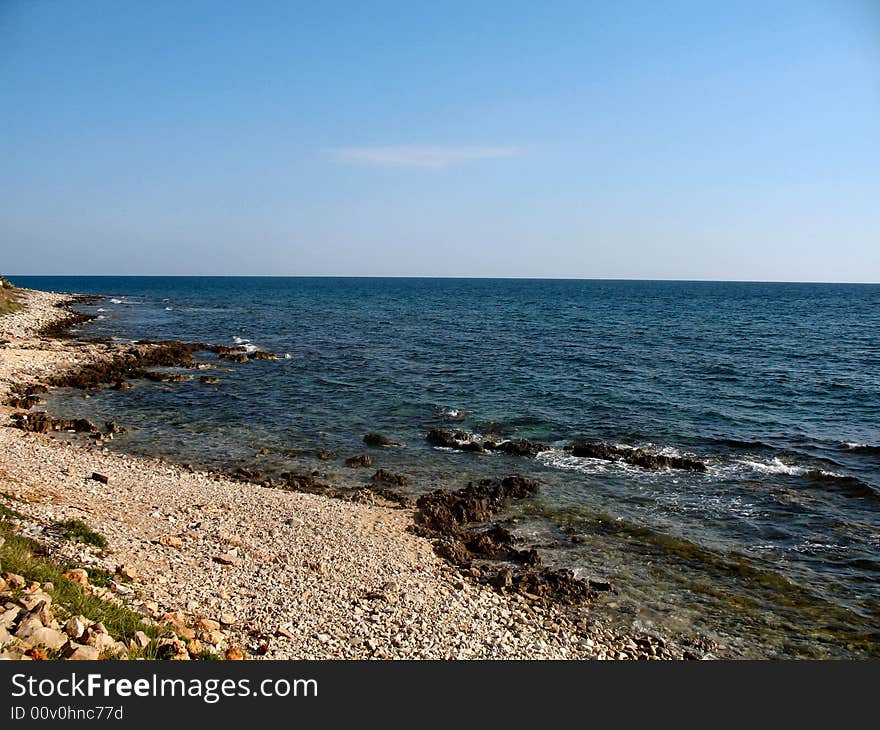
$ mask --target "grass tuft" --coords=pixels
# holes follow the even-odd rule
[[[92,529],[82,521],[75,519],[69,519],[54,524],[54,527],[59,530],[62,536],[67,539],[91,545],[103,549],[107,547],[107,542],[105,537]]]
[[[56,610],[56,618],[61,620],[66,616],[81,614],[94,621],[101,621],[115,638],[132,638],[136,631],[143,631],[150,637],[158,636],[158,629],[145,623],[141,615],[127,608],[102,599],[85,590],[81,586],[66,579],[61,576],[70,566],[57,564],[46,556],[43,547],[34,540],[16,534],[8,523],[0,521],[0,564],[2,570],[22,575],[26,580],[52,584],[53,610]]]

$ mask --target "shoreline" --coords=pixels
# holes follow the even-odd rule
[[[134,576],[116,595],[136,611],[181,628],[182,640],[198,630],[200,622],[222,629],[222,640],[209,644],[213,652],[239,647],[246,658],[374,658],[503,659],[678,658],[699,656],[699,649],[683,648],[652,635],[626,635],[607,626],[585,603],[569,605],[489,588],[437,555],[432,541],[413,532],[415,511],[396,504],[367,504],[304,492],[268,488],[205,471],[194,471],[160,460],[110,453],[96,444],[83,445],[13,428],[0,428],[0,490],[18,501],[2,500],[26,516],[24,530],[32,533],[55,559],[114,573],[121,565]],[[58,338],[74,313],[67,308],[77,296],[18,289],[23,307],[0,321],[0,402],[31,384],[67,376],[93,365],[113,368],[129,346]],[[106,551],[52,537],[44,527],[64,519],[79,519],[108,539]],[[31,411],[2,406],[2,420]],[[105,484],[91,475],[107,477]]]

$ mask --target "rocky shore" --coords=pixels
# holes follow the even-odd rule
[[[128,378],[150,377],[150,366],[182,363],[198,347],[169,343],[126,345],[61,338],[65,327],[79,320],[66,308],[71,296],[19,289],[20,309],[0,317],[0,403],[0,472],[0,519],[6,528],[35,542],[81,589],[138,616],[144,626],[115,637],[89,615],[52,616],[54,583],[40,584],[0,567],[0,658],[91,658],[110,655],[155,658],[386,658],[611,659],[699,657],[703,651],[654,636],[623,635],[595,616],[591,603],[609,587],[582,583],[558,571],[536,572],[534,551],[516,551],[502,530],[481,525],[510,499],[527,498],[537,487],[522,479],[469,487],[457,493],[428,495],[412,507],[393,490],[401,476],[378,469],[369,500],[335,499],[295,485],[275,488],[153,460],[108,453],[101,442],[122,426],[58,421],[40,411],[40,390],[90,379],[90,385],[124,388]],[[80,522],[102,538],[103,546],[69,538],[56,526]],[[54,437],[58,431],[84,434],[72,440]],[[240,353],[215,351],[235,362]],[[110,576],[94,586],[89,575]]]

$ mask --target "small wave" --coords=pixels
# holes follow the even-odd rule
[[[710,444],[741,449],[774,450],[774,447],[764,442],[760,441],[744,440],[732,438],[715,438],[705,440]]]
[[[880,499],[880,494],[868,484],[855,477],[828,471],[814,469],[810,469],[803,472],[803,477],[815,483],[821,483],[826,490],[840,493],[853,497],[873,499]]]
[[[233,341],[236,345],[240,345],[244,344],[249,343],[252,341],[249,339],[243,338],[236,336],[232,337]]]
[[[462,409],[452,408],[447,408],[443,407],[445,408],[440,408],[440,414],[446,418],[454,420],[459,420],[463,419],[465,413]]]
[[[97,308],[96,312],[104,312],[107,310],[104,308]]]
[[[575,457],[570,452],[560,449],[552,449],[538,453],[534,460],[548,467],[568,471],[574,471],[588,475],[603,474],[613,470],[618,473],[645,474],[644,470],[624,462],[611,461],[586,457]]]
[[[287,360],[292,359],[293,356],[289,353],[284,353],[283,359]]]
[[[880,446],[872,445],[862,443],[846,442],[844,444],[845,450],[850,453],[880,456]]]
[[[123,304],[124,302],[123,300],[115,298],[111,298],[110,301],[113,304]]]
[[[763,462],[746,459],[737,460],[737,462],[750,468],[751,470],[766,474],[784,474],[794,476],[801,476],[807,471],[805,468],[783,463],[778,457],[769,462]]]
[[[167,307],[165,307],[165,311],[173,311],[173,307],[169,306]]]

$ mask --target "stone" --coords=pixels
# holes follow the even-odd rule
[[[204,631],[218,631],[221,627],[221,623],[212,619],[203,618],[198,620],[197,624],[198,628]]]
[[[100,483],[109,484],[109,476],[96,472],[92,472],[91,479]]]
[[[0,574],[0,575],[5,581],[9,588],[13,590],[24,588],[27,582],[23,576],[8,572]]]
[[[158,650],[158,655],[161,659],[172,660],[189,660],[190,656],[186,648],[186,644],[178,639],[166,638],[158,640],[157,644]]]
[[[99,649],[95,647],[71,642],[64,654],[66,659],[74,661],[80,660],[85,661],[94,661],[99,659],[101,653]]]
[[[67,643],[68,639],[67,635],[57,630],[46,627],[37,628],[28,635],[26,640],[33,646],[44,646],[51,650],[59,650]]]
[[[199,655],[203,653],[205,649],[201,642],[197,639],[191,639],[187,644],[187,650],[190,656],[195,656]]]
[[[32,611],[41,604],[47,606],[51,605],[52,599],[49,595],[41,590],[39,590],[32,593],[23,595],[19,600],[19,604],[28,611]]]
[[[85,588],[89,587],[88,573],[85,569],[79,568],[75,568],[69,570],[62,574],[62,577],[70,581],[78,584]]]
[[[368,454],[363,454],[350,457],[345,460],[346,467],[354,468],[368,467],[372,465],[372,457]]]
[[[134,633],[133,638],[133,642],[136,647],[142,649],[146,648],[150,644],[151,638],[144,632],[139,630]]]
[[[174,630],[178,637],[186,641],[192,640],[196,638],[196,632],[194,629],[184,626],[175,626]]]
[[[2,613],[0,613],[0,627],[7,628],[11,627],[18,617],[22,610],[19,606],[14,606],[7,609]]]
[[[199,634],[200,640],[212,645],[219,645],[225,641],[225,635],[220,631],[204,631]]]
[[[1,577],[0,578],[0,592],[5,591],[7,588],[7,584],[5,579]]]
[[[159,544],[168,547],[172,547],[178,549],[182,548],[183,544],[183,540],[179,537],[171,535],[164,535],[159,540]]]
[[[236,617],[229,613],[223,613],[218,617],[221,625],[229,626],[234,625],[237,621]]]
[[[225,652],[224,656],[226,660],[231,661],[240,661],[244,659],[244,654],[240,648],[234,647],[229,647]]]
[[[129,580],[136,580],[139,576],[139,570],[134,566],[127,564],[117,566],[116,573]]]

